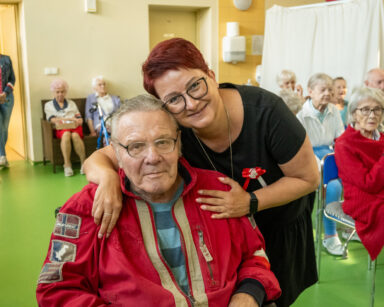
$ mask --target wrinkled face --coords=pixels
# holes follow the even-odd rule
[[[364,134],[370,134],[377,129],[382,119],[382,108],[379,103],[372,99],[366,99],[361,101],[360,101],[357,108],[352,115],[354,119],[355,123],[355,129],[359,130]]]
[[[139,112],[133,112],[123,115],[120,119],[117,126],[118,131],[116,135],[117,140],[112,141],[120,167],[123,169],[131,184],[131,189],[144,198],[153,202],[165,202],[171,200],[177,189],[179,149],[180,149],[180,141],[178,137],[177,128],[164,111],[158,110],[159,111]],[[169,139],[167,138],[177,139],[174,150],[168,153],[160,154],[154,142],[160,139]],[[132,150],[136,150],[135,144],[141,144],[145,143],[149,146],[137,157],[133,157],[128,154],[127,150],[118,144],[134,146]]]
[[[64,100],[66,96],[67,91],[66,90],[64,86],[60,86],[62,87],[56,87],[53,93],[54,95],[54,99],[55,97],[56,101],[61,103],[65,101]]]
[[[107,91],[106,90],[106,82],[103,80],[97,80],[96,84],[94,88],[96,92],[97,92],[100,97],[101,95],[101,97],[106,95]]]
[[[212,124],[217,114],[216,110],[217,110],[220,99],[217,82],[215,80],[214,73],[210,72],[208,75],[199,69],[181,69],[177,70],[170,70],[165,73],[154,82],[155,89],[160,98],[163,102],[168,101],[174,97],[181,94],[184,96],[186,105],[184,111],[178,114],[174,114],[175,118],[182,126],[198,129],[204,128]],[[195,82],[203,77],[205,78],[208,89],[206,95],[199,99],[194,99],[185,93],[193,88]]]
[[[344,100],[347,90],[346,81],[344,80],[338,79],[334,82],[334,86],[335,98],[339,100]]]
[[[312,100],[313,104],[315,108],[321,111],[325,109],[326,105],[327,106],[331,99],[333,94],[333,87],[332,85],[328,85],[324,82],[317,82],[313,88],[308,88],[308,92]]]
[[[295,90],[295,87],[296,83],[294,79],[290,79],[285,81],[284,81],[281,86],[282,89],[288,89]]]
[[[367,85],[368,87],[382,89],[380,90],[384,91],[384,71],[382,70],[378,70],[371,73],[367,81]]]

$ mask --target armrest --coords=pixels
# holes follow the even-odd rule
[[[52,139],[53,137],[53,128],[54,130],[52,123],[42,118],[41,121],[42,130],[43,134],[43,138],[47,140]]]

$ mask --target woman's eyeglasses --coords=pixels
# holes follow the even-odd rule
[[[208,90],[208,86],[205,77],[202,77],[191,84],[184,93],[181,93],[170,98],[164,101],[164,106],[170,113],[177,114],[181,113],[186,107],[186,101],[185,94],[192,98],[196,100],[203,98],[207,94]]]
[[[369,116],[373,111],[374,115],[378,116],[382,115],[383,111],[383,108],[379,107],[372,108],[372,109],[368,107],[365,107],[361,108],[357,108],[357,110],[359,110],[363,116]]]

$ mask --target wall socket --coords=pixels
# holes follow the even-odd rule
[[[44,74],[47,75],[57,75],[59,73],[59,69],[56,67],[45,67],[44,70]]]

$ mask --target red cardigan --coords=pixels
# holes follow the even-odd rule
[[[345,132],[336,140],[335,147],[335,157],[344,189],[344,199],[343,210],[355,220],[356,229],[358,234],[373,260],[378,256],[384,244],[384,134],[381,132],[379,141],[369,139],[361,135],[360,132],[349,126]]]

